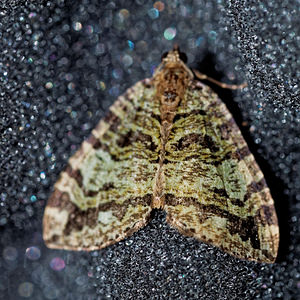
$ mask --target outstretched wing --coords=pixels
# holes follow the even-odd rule
[[[240,258],[265,262],[274,262],[276,258],[279,239],[279,233],[276,214],[273,201],[263,175],[240,132],[235,122],[226,107],[212,91],[207,86],[194,82],[192,86],[188,89],[175,118],[173,127],[169,141],[166,146],[165,185],[165,209],[167,213],[167,221],[182,233],[212,244],[233,255]]]
[[[101,120],[88,139],[84,141],[80,148],[70,159],[67,167],[55,185],[53,193],[48,202],[44,215],[43,226],[43,236],[46,243],[50,248],[56,248],[80,250],[93,250],[103,248],[124,238],[146,224],[151,210],[150,206],[155,175],[158,165],[160,129],[159,118],[159,103],[153,101],[155,89],[149,80],[135,84],[111,106],[109,112],[105,118]]]

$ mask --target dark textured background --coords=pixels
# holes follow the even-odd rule
[[[0,299],[300,299],[300,232],[299,228],[300,202],[300,121],[299,105],[300,35],[299,1],[226,1],[166,1],[158,2],[141,0],[112,2],[96,0],[69,1],[55,0],[49,1],[2,1],[0,12],[0,234]],[[189,57],[189,65],[227,83],[248,82],[249,87],[242,91],[232,92],[214,88],[232,111],[265,175],[276,203],[280,224],[281,240],[278,264],[268,265],[240,261],[210,246],[183,236],[167,226],[163,212],[156,212],[151,223],[128,239],[101,251],[89,253],[50,250],[45,247],[41,235],[43,210],[54,183],[65,164],[117,96],[138,80],[150,76],[160,60],[161,54],[171,48],[175,41]]]

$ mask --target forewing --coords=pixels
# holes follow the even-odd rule
[[[179,108],[166,149],[165,180],[166,184],[165,207],[168,222],[184,234],[191,236],[212,244],[233,255],[243,259],[254,260],[262,262],[274,262],[276,258],[279,239],[279,234],[276,214],[273,201],[263,175],[234,120],[226,107],[212,91],[207,86],[194,82],[188,90]]]
[[[150,206],[152,197],[152,193],[159,152],[159,108],[157,102],[153,101],[154,95],[154,89],[150,81],[143,81],[136,84],[117,100],[110,108],[109,112],[105,118],[101,120],[88,139],[84,141],[80,148],[69,160],[66,170],[62,172],[60,178],[55,185],[53,194],[48,201],[43,220],[44,229],[43,236],[48,247],[81,250],[92,250],[99,249],[122,239],[137,230],[146,223],[151,210]]]

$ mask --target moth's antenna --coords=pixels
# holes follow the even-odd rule
[[[243,83],[239,85],[232,85],[224,83],[223,83],[212,78],[194,69],[193,70],[193,71],[197,79],[198,78],[200,80],[207,80],[223,88],[228,89],[234,90],[241,89],[245,88],[247,85],[247,83]]]

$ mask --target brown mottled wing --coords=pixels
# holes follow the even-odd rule
[[[263,175],[235,122],[226,107],[212,91],[207,86],[194,82],[187,91],[176,116],[170,138],[166,146],[165,185],[165,207],[168,222],[184,234],[191,236],[212,244],[239,258],[271,263],[276,260],[279,238],[279,233],[276,214],[273,201]]]
[[[152,197],[153,183],[157,166],[159,151],[159,108],[157,102],[153,101],[155,90],[150,81],[144,81],[136,84],[123,95],[111,106],[108,114],[93,131],[88,140],[84,141],[80,148],[70,159],[66,170],[62,172],[60,178],[55,185],[54,191],[48,202],[44,215],[43,226],[43,236],[46,243],[50,248],[57,248],[79,250],[92,250],[99,249],[114,243],[124,238],[146,224],[151,210],[150,206]]]

